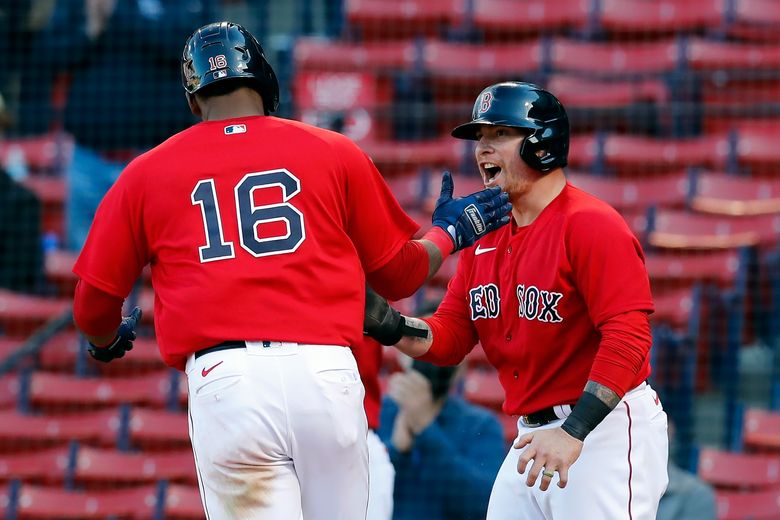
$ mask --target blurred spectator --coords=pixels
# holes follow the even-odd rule
[[[4,163],[0,168],[0,287],[17,291],[28,292],[34,291],[41,280],[43,262],[41,220],[41,205],[35,194],[19,183],[7,170]],[[10,122],[2,96],[0,94],[0,148],[2,148],[4,130],[9,127]]]
[[[448,520],[484,518],[492,485],[504,456],[505,447],[501,424],[492,413],[451,393],[458,383],[465,365],[454,367],[439,367],[403,356],[408,369],[391,375],[387,395],[383,401],[379,433],[387,446],[396,471],[393,518],[397,520],[407,519]]]
[[[713,488],[695,475],[677,466],[670,456],[668,466],[668,472],[669,482],[667,488],[660,501],[657,513],[656,520],[675,520],[679,519],[692,520],[716,520],[716,500]],[[670,442],[670,454],[674,452],[674,441],[676,437],[674,423],[670,420],[668,430]]]
[[[51,83],[65,75],[69,81],[63,117],[64,128],[75,137],[76,147],[68,172],[68,206],[66,210],[67,246],[75,250],[80,249],[99,201],[131,158],[192,124],[193,120],[181,91],[178,60],[182,44],[194,29],[216,19],[217,0],[69,0],[57,2],[47,26],[34,38],[30,55],[36,74],[29,74],[25,81],[30,84]],[[51,104],[51,94],[39,91],[39,99],[27,103],[27,109],[35,112],[24,117],[27,133],[40,133],[51,130],[53,113],[43,114],[36,105]]]
[[[14,94],[18,89],[18,73],[24,62],[24,57],[27,53],[26,48],[28,41],[27,35],[29,26],[28,19],[32,0],[0,0],[0,27],[4,28],[0,35],[0,51],[3,57],[3,74],[0,78],[0,95],[4,96],[6,103],[10,105]]]

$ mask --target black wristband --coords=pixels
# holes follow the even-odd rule
[[[611,408],[595,395],[587,391],[582,394],[571,413],[562,424],[561,428],[574,438],[583,441],[586,437],[612,410]]]

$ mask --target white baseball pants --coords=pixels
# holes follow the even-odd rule
[[[493,487],[488,507],[487,520],[563,520],[577,518],[592,520],[655,520],[659,501],[668,483],[667,465],[668,457],[667,417],[656,394],[649,385],[643,383],[627,393],[614,410],[586,437],[580,457],[570,468],[567,488],[561,489],[557,486],[558,474],[553,478],[547,491],[540,491],[538,478],[534,487],[526,486],[527,473],[522,475],[517,472],[517,464],[522,450],[511,448],[500,469]],[[559,427],[565,419],[560,419],[538,428],[528,428],[518,421],[518,437],[535,430]]]
[[[395,478],[395,471],[385,445],[374,431],[369,430],[367,439],[369,459],[369,496],[367,520],[392,520],[393,498]]]
[[[190,355],[186,368],[189,390],[190,432],[203,504],[208,520],[288,520],[302,518],[306,520],[363,520],[366,516],[368,497],[367,423],[363,406],[364,390],[350,348],[328,345],[302,345],[276,342],[264,347],[262,342],[247,342],[247,347],[207,353],[198,358]]]

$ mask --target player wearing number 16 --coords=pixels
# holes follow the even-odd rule
[[[115,345],[123,300],[147,263],[155,292],[154,318],[157,341],[165,363],[185,371],[188,377],[190,432],[204,507],[210,520],[237,519],[364,519],[368,488],[364,391],[349,346],[361,340],[366,282],[387,298],[411,292],[436,271],[445,257],[509,221],[510,204],[498,188],[452,199],[452,179],[446,174],[431,229],[421,240],[411,240],[419,227],[404,213],[369,157],[343,135],[269,115],[277,109],[280,87],[258,41],[240,25],[224,22],[201,27],[187,39],[182,58],[182,77],[189,109],[203,120],[132,161],[102,200],[74,271],[79,278],[74,305],[74,319],[103,361],[113,358],[99,347]]]

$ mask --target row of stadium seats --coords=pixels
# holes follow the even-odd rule
[[[751,39],[777,40],[778,36],[770,27],[780,21],[780,6],[771,0],[663,0],[650,2],[641,0],[548,0],[531,2],[507,0],[406,0],[395,2],[376,0],[346,0],[345,4],[346,34],[365,39],[395,38],[411,34],[443,34],[466,35],[476,32],[484,38],[522,38],[528,35],[554,31],[575,31],[582,34],[602,34],[627,37],[638,35],[665,34],[678,31],[704,31]]]

